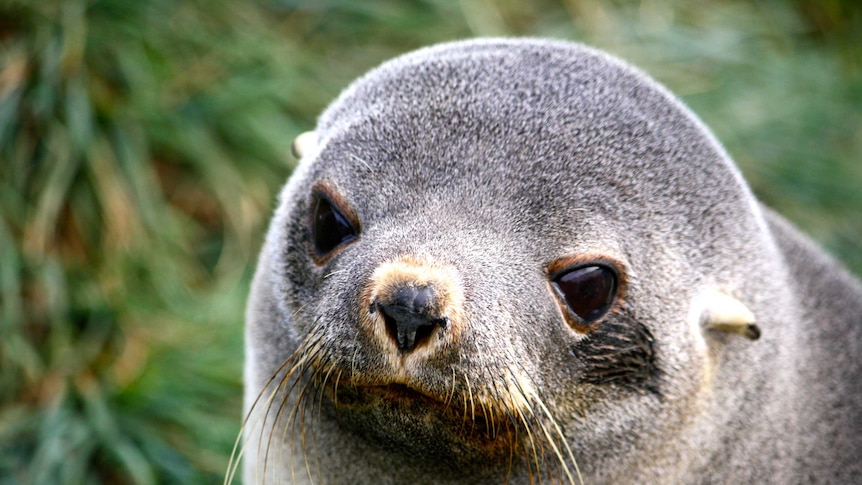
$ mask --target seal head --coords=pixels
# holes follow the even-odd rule
[[[856,282],[754,199],[729,157],[696,117],[661,86],[619,60],[575,43],[490,39],[437,45],[390,61],[356,81],[323,113],[314,132],[296,142],[302,161],[283,191],[259,261],[247,317],[245,483],[373,483],[694,482],[708,479],[793,481],[801,476],[848,476],[859,472],[859,363],[835,362],[835,354],[859,355],[862,294]],[[841,311],[825,311],[820,288],[831,288],[828,298],[843,305]],[[824,445],[831,439],[847,444],[839,451]],[[841,343],[827,340],[834,331],[845,335]],[[816,272],[817,285],[805,282]]]

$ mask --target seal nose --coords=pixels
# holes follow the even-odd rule
[[[417,286],[408,284],[399,287],[386,298],[372,304],[383,316],[388,333],[396,340],[399,352],[410,352],[418,345],[427,340],[435,327],[446,328],[448,322],[447,318],[439,315],[435,301],[435,290],[433,286]]]

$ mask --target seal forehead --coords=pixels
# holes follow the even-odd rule
[[[517,42],[504,40],[488,40],[452,43],[418,51],[385,63],[351,85],[321,117],[319,127],[324,132],[353,124],[362,119],[406,113],[428,115],[456,110],[466,115],[480,116],[498,123],[510,120],[523,126],[535,121],[544,124],[570,124],[579,120],[586,124],[637,116],[645,105],[663,104],[680,111],[684,110],[664,89],[621,61],[584,46],[537,40]]]
[[[684,172],[692,165],[691,158],[708,161],[699,165],[715,172],[711,177],[694,177],[686,184],[711,179],[743,191],[741,180],[722,150],[694,116],[663,88],[617,59],[579,45],[544,41],[491,40],[453,43],[419,51],[386,63],[352,84],[321,117],[317,131],[324,144],[343,142],[335,152],[361,158],[377,169],[380,164],[418,164],[448,172],[458,170],[468,175],[457,179],[473,184],[471,177],[485,172],[498,179],[501,166],[527,163],[544,165],[542,173],[553,174],[557,181],[576,181],[583,186],[590,171],[605,170],[635,174],[666,176],[668,164]],[[337,160],[332,163],[356,167],[355,160]],[[512,170],[505,177],[514,182],[519,174]],[[526,184],[537,181],[532,170]]]

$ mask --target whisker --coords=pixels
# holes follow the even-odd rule
[[[275,429],[281,421],[288,400],[287,396],[291,394],[297,383],[301,381],[301,377],[307,370],[310,363],[321,351],[321,332],[315,332],[308,335],[295,351],[286,359],[270,379],[264,389],[270,386],[276,377],[289,365],[290,367],[285,373],[267,400],[260,434],[258,438],[258,469],[260,465],[260,459],[263,443],[263,433],[267,428],[266,424],[272,412],[272,407],[276,398],[280,393],[283,397],[275,414],[272,428]],[[260,480],[256,478],[256,482],[265,484],[273,436],[274,434],[271,429],[263,456],[263,476]],[[283,450],[284,442],[284,434],[282,434],[282,440],[278,450]],[[258,403],[256,401],[249,413],[256,409]]]
[[[280,402],[268,440],[265,458],[265,463],[264,470],[266,471],[273,437],[275,436],[274,430],[280,427],[279,425],[285,417],[285,412],[289,401],[288,397],[302,380],[302,376],[307,372],[310,365],[310,360],[321,351],[319,347],[310,354],[306,354],[291,370],[287,376],[282,381],[281,386],[288,385],[288,380],[292,380],[283,393],[284,397]],[[285,443],[289,443],[291,462],[291,473],[294,467],[292,460],[293,454],[293,441],[287,438],[292,435],[293,420],[291,416],[295,416],[296,410],[304,405],[300,395],[291,407],[291,410],[287,412],[288,419],[279,436],[278,452],[275,456],[280,456],[284,451]],[[294,379],[292,375],[298,371]],[[307,382],[303,387],[307,387]]]
[[[521,421],[527,434],[530,447],[532,451],[534,463],[536,464],[537,473],[541,468],[537,451],[537,446],[533,435],[531,431],[531,427],[523,413],[521,406],[513,405],[514,409]],[[521,394],[523,400],[526,401],[526,397],[518,385],[516,388]],[[528,470],[530,474],[530,482],[533,483],[532,474],[532,467],[528,465]]]
[[[359,162],[364,166],[370,171],[374,171],[373,169],[368,162],[357,156],[353,154],[349,154],[350,157]]]
[[[224,485],[228,485],[232,483],[238,468],[245,449],[245,442],[240,448],[239,445],[242,440],[243,435],[250,422],[253,413],[268,387],[275,381],[276,376],[286,368],[293,356],[292,355],[285,359],[282,363],[268,380],[256,397],[242,423],[237,437],[234,443],[231,453],[228,468],[224,482]],[[270,397],[274,398],[274,394]]]
[[[267,427],[267,423],[276,397],[280,394],[284,396],[280,403],[274,419],[273,427],[277,426],[281,419],[281,415],[287,401],[286,398],[290,393],[296,382],[285,390],[285,386],[297,370],[300,370],[300,374],[304,373],[305,362],[307,354],[305,354],[303,345],[288,358],[286,362],[297,361],[292,363],[290,368],[281,379],[266,403],[266,410],[263,415],[263,421],[261,427],[261,434],[258,441],[258,450],[257,455],[259,461],[261,452],[263,432]],[[270,432],[264,454],[263,475],[261,482],[265,483],[268,466],[269,456],[273,434]],[[296,356],[302,357],[296,360]]]
[[[323,394],[325,391],[325,383],[335,366],[327,360],[327,362],[321,362],[318,366],[306,387],[310,387],[313,382],[318,394],[318,421],[321,416]],[[312,419],[309,424],[309,434],[311,437],[311,450],[314,460],[314,467],[317,472],[316,476],[320,478],[320,463],[319,454],[317,451],[317,439],[314,430],[314,420]],[[311,465],[309,462],[305,437],[306,433],[305,418],[305,410],[303,405],[301,422],[302,430],[303,456],[305,460],[305,470],[311,478]],[[315,399],[308,399],[312,408],[308,410],[310,416],[314,416],[315,410]],[[328,369],[325,373],[322,384],[319,377],[324,373],[324,369]]]
[[[348,273],[351,271],[347,269],[343,269],[345,270],[334,270],[324,275],[323,278],[326,279],[334,275],[342,273]]]
[[[333,398],[334,406],[337,407],[338,405],[338,389],[340,381],[342,377],[342,370],[339,370],[338,376],[336,378],[333,393]]]
[[[471,383],[467,374],[464,374],[464,379],[466,383],[469,398],[471,414],[471,421],[475,423],[475,404],[472,389]]]
[[[445,403],[445,408],[448,409],[454,396],[456,385],[456,371],[454,366],[451,367],[452,372],[451,389],[449,395]]]
[[[557,421],[546,406],[541,398],[536,401],[553,426],[561,442],[564,446],[567,454],[572,463],[575,468],[576,475],[580,484],[583,485],[583,478],[579,469],[579,467],[569,444]],[[562,455],[558,455],[563,465],[566,475],[568,476],[571,483],[575,483],[567,467],[564,462]]]
[[[335,371],[336,367],[330,363],[327,364],[328,369],[325,374],[322,381],[318,387],[318,419],[321,419],[322,399],[323,401],[325,387],[332,373]]]
[[[296,454],[294,448],[294,438],[289,438],[296,434],[297,419],[299,422],[300,442],[304,456],[306,452],[305,441],[305,420],[306,392],[314,379],[321,360],[321,354],[327,355],[322,345],[322,334],[316,336],[314,342],[309,342],[308,349],[301,362],[303,368],[293,381],[285,396],[292,394],[299,384],[298,393],[290,410],[286,415],[286,424],[282,429],[280,440],[282,453],[286,442],[289,449],[289,455],[291,478],[294,482],[296,465],[294,458]],[[284,411],[287,398],[282,403],[278,413],[278,422],[285,418]],[[304,379],[302,378],[310,368],[312,375]]]

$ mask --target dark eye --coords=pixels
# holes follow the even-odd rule
[[[316,194],[314,198],[314,204],[312,218],[312,236],[314,248],[318,256],[325,256],[338,247],[357,238],[357,231],[344,214],[323,194]]]
[[[559,295],[572,313],[588,324],[598,320],[612,305],[617,292],[618,283],[616,271],[601,265],[590,265],[578,267],[561,273],[553,279],[553,284]]]

